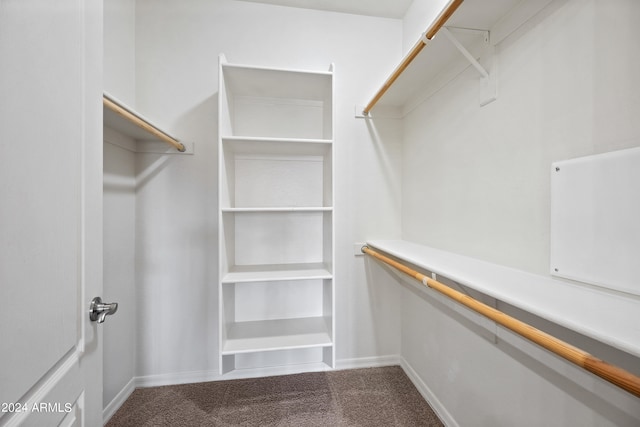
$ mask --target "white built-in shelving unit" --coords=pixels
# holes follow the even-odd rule
[[[230,64],[221,54],[219,68],[219,249],[219,363],[221,374],[248,369],[283,367],[293,372],[334,368],[334,291],[333,66],[326,72],[278,69]]]

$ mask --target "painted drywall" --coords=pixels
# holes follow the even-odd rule
[[[472,426],[565,426],[574,425],[598,427],[603,426],[637,426],[640,421],[640,409],[637,404],[637,398],[502,328],[486,328],[487,322],[477,315],[433,291],[419,289],[407,279],[402,281],[404,286],[402,334],[403,338],[402,353],[405,361],[418,376],[418,384],[447,425]],[[637,374],[638,359],[600,344],[501,303],[496,308],[578,346]]]
[[[123,391],[135,376],[135,335],[136,329],[135,268],[135,152],[135,142],[111,129],[103,129],[103,137],[112,143],[104,143],[103,178],[104,215],[103,219],[104,233],[103,298],[106,302],[119,302],[118,315],[110,316],[104,327],[103,407],[109,411],[109,404],[113,402],[116,410],[118,403],[113,401]],[[135,0],[110,0],[104,2],[103,23],[103,77],[104,90],[129,106],[135,107]]]
[[[405,137],[403,171],[403,236],[407,239],[544,275],[548,272],[549,242],[550,164],[554,161],[640,145],[640,125],[635,118],[640,110],[640,90],[634,79],[640,69],[640,53],[633,46],[640,33],[630,18],[640,14],[637,2],[617,0],[612,2],[586,1],[556,1],[550,5],[531,29],[525,27],[498,45],[498,100],[484,107],[478,105],[479,82],[476,73],[470,68],[408,115],[404,124]],[[595,19],[611,25],[611,31],[601,34]]]
[[[135,277],[135,184],[135,153],[105,141],[104,146],[103,220],[104,234],[103,300],[107,302],[119,302],[118,311],[102,325],[104,345],[103,392],[103,404],[105,409],[135,376],[135,328],[136,320]],[[109,129],[105,129],[105,140],[129,143],[133,142]]]
[[[103,2],[103,21],[104,29],[103,56],[104,78],[104,90],[130,107],[135,107],[135,0],[109,0]]]
[[[640,145],[640,88],[636,82],[640,71],[639,30],[640,4],[632,0],[556,0],[541,13],[497,45],[498,71],[498,100],[482,108],[478,103],[479,80],[474,69],[467,69],[408,114],[404,120],[402,220],[404,239],[544,275],[549,271],[550,164],[555,161]],[[639,425],[640,419],[636,398],[503,331],[495,343],[487,339],[475,322],[436,298],[406,288],[403,299],[402,355],[439,401],[439,406],[452,425],[497,426],[534,425]],[[568,334],[573,342],[638,374],[639,360],[579,336]],[[497,303],[499,307],[526,319],[526,314]]]
[[[138,183],[136,208],[137,282],[138,317],[137,375],[150,382],[193,381],[214,378],[218,371],[217,360],[217,162],[218,54],[225,53],[228,62],[282,68],[325,70],[335,62],[335,137],[336,317],[338,366],[399,353],[400,292],[386,284],[371,285],[366,280],[362,257],[353,256],[353,243],[374,237],[392,238],[400,236],[400,121],[394,120],[381,121],[373,128],[367,121],[354,118],[354,105],[365,103],[384,79],[390,65],[401,57],[402,21],[226,0],[209,1],[139,0],[136,6],[136,99],[139,109],[163,124],[175,135],[195,144],[194,156],[163,156],[138,153],[136,169]]]

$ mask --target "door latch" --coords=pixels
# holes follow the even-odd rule
[[[103,323],[107,315],[111,315],[115,313],[118,307],[118,303],[103,303],[101,297],[95,297],[90,304],[90,321],[96,321],[99,323]]]

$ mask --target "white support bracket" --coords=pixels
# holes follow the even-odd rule
[[[489,31],[485,30],[458,28],[456,30],[479,33],[483,34],[486,47],[486,55],[485,61],[489,66],[486,68],[466,49],[449,29],[451,27],[442,27],[439,32],[443,33],[481,75],[479,100],[480,106],[486,105],[497,99],[497,91],[496,74],[494,68],[494,48],[490,43],[490,36]]]
[[[498,325],[495,321],[479,316],[479,323],[486,331],[481,335],[490,342],[494,344],[498,344]],[[483,303],[493,308],[497,308],[497,301],[495,298],[485,295],[480,299],[471,295],[465,286],[457,282],[451,281],[452,284],[461,292],[467,296],[479,300]],[[438,279],[436,273],[432,273],[432,279],[437,281]],[[462,307],[456,306],[457,310]]]

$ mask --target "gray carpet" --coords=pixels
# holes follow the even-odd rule
[[[444,426],[399,366],[299,374],[264,378],[221,381],[171,386],[136,389],[108,423],[107,427],[132,426],[266,426],[289,427],[324,426],[361,426],[365,427],[385,426]]]

